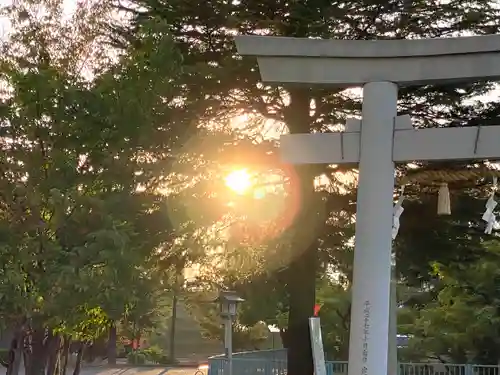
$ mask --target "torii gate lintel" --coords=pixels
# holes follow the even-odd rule
[[[417,161],[460,160],[479,160],[499,158],[500,138],[500,125],[476,126],[464,127],[413,129],[409,115],[396,116],[393,135],[393,162],[398,163]],[[360,139],[362,120],[356,119],[347,119],[344,133],[342,132],[283,135],[280,140],[280,153],[283,161],[294,164],[317,164],[326,163],[330,164],[359,163],[360,155]],[[391,123],[386,126],[393,127]]]

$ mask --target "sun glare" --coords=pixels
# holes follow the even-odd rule
[[[246,169],[240,169],[242,170],[237,170],[230,173],[225,179],[225,183],[228,188],[232,190],[238,194],[243,194],[248,191],[252,184],[251,177],[249,173],[248,173]]]

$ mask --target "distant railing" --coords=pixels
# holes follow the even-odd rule
[[[282,349],[278,349],[260,350],[240,352],[233,353],[233,358],[248,359],[256,359],[254,358],[263,359],[281,359],[286,360],[287,356],[287,349],[283,348]],[[219,354],[210,358],[224,358],[224,354]]]
[[[233,358],[233,375],[286,375],[287,371],[286,349],[281,349],[277,350],[272,350],[234,353]],[[398,370],[398,375],[500,375],[500,366],[486,365],[454,364],[430,363],[399,363]],[[222,356],[217,356],[209,359],[209,366],[208,375],[228,375],[228,366],[227,359]],[[337,361],[326,361],[326,368],[327,375],[347,375],[347,370],[348,366],[347,362]]]

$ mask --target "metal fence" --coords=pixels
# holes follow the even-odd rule
[[[233,375],[286,375],[287,362],[286,361],[286,349],[275,350],[235,353],[233,356]],[[398,375],[500,375],[499,366],[460,364],[422,363],[399,363]],[[208,375],[228,375],[228,366],[227,359],[222,356],[217,356],[209,359],[209,366]],[[326,361],[326,367],[327,375],[347,375],[348,362],[334,361]]]

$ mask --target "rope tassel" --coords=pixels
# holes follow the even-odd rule
[[[437,214],[440,215],[451,215],[451,210],[450,195],[449,188],[447,183],[441,183],[440,186],[438,196],[438,201]]]

